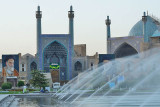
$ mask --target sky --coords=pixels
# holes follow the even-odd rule
[[[106,29],[105,20],[109,14],[111,21],[111,37],[120,37],[127,36],[131,28],[140,20],[142,16],[144,11],[148,11],[148,13],[155,16],[160,18],[160,10],[159,3],[160,5],[160,0],[0,0],[0,56],[3,54],[15,54],[22,53],[22,55],[29,53],[33,55],[36,53],[36,24],[35,11],[37,10],[37,6],[40,5],[42,13],[42,34],[67,34],[69,31],[69,25],[68,12],[71,4],[75,12],[74,23],[74,44],[86,44],[87,50],[87,55],[93,55],[97,52],[100,54],[106,54]]]

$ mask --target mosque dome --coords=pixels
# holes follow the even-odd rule
[[[160,27],[159,29],[155,31],[153,35],[150,37],[160,37]]]
[[[146,36],[150,36],[149,37],[153,35],[154,34],[157,29],[158,31],[159,26],[160,28],[160,23],[157,19],[150,16],[147,16],[146,29]],[[141,20],[137,22],[131,29],[128,36],[143,36],[143,24],[142,20]]]

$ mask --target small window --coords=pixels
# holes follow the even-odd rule
[[[22,68],[23,73],[24,72],[24,68]]]
[[[21,71],[23,71],[24,73],[25,69],[25,64],[20,65],[22,66]]]

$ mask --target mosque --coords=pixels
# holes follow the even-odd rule
[[[36,17],[37,25],[36,23],[37,31],[37,52],[35,56],[28,53],[22,56],[21,53],[18,54],[19,58],[19,68],[18,66],[19,75],[18,80],[26,81],[24,82],[27,83],[31,78],[31,71],[34,70],[38,70],[45,74],[47,78],[51,80],[53,82],[59,82],[63,84],[79,74],[80,73],[85,70],[93,67],[93,66],[98,64],[98,54],[96,51],[95,55],[91,56],[87,56],[86,53],[86,44],[82,44],[74,45],[74,13],[73,8],[74,7],[70,6],[70,10],[68,11],[69,25],[69,33],[67,34],[42,34],[41,23],[42,15],[42,11],[40,10],[40,6],[38,6],[36,13]],[[0,67],[2,73],[3,64],[3,60],[0,60],[1,62]],[[1,84],[4,81],[0,81]]]
[[[54,78],[55,82],[56,81],[61,80],[59,81],[64,82],[69,80],[73,77],[77,75],[78,75],[78,73],[87,69],[95,64],[97,64],[98,60],[97,55],[93,56],[86,56],[86,46],[85,44],[77,45],[74,46],[74,12],[72,8],[72,6],[70,6],[70,11],[68,11],[69,25],[69,33],[67,34],[41,34],[41,22],[42,14],[40,10],[40,6],[38,6],[38,9],[36,13],[37,23],[37,57],[36,55],[38,67],[40,71],[44,71],[46,73],[51,73],[52,78],[52,82]],[[50,68],[52,67],[49,66],[54,66],[52,65],[56,64],[61,67],[56,71]],[[56,80],[55,79],[56,77],[58,79]]]
[[[111,21],[108,16],[106,20],[107,32],[107,53],[110,54],[114,54],[115,56],[115,58],[119,58],[136,54],[143,52],[152,48],[160,47],[160,21],[156,17],[148,15],[148,13],[144,12],[142,19],[135,24],[131,29],[129,32],[128,36],[124,37],[111,37],[110,31],[110,27]]]
[[[98,54],[96,51],[95,55],[91,56],[87,56],[86,53],[86,44],[82,44],[76,45],[74,43],[74,12],[72,6],[70,6],[70,10],[68,11],[69,25],[69,33],[67,34],[42,34],[41,29],[42,10],[41,12],[40,7],[39,5],[36,12],[36,17],[37,25],[36,23],[37,31],[37,52],[34,56],[28,53],[24,55],[18,54],[19,58],[19,69],[18,67],[19,75],[18,80],[26,81],[24,82],[27,83],[31,78],[31,71],[34,70],[38,70],[46,74],[46,77],[52,81],[50,82],[59,82],[62,84],[70,80],[74,77],[76,76],[83,71],[87,70],[88,69],[93,69],[93,66],[98,65],[98,63],[105,61],[111,60],[115,58],[119,58],[127,56],[136,54],[155,47],[160,47],[160,21],[154,17],[149,15],[144,12],[144,14],[140,20],[133,26],[129,32],[128,36],[124,37],[111,37],[110,29],[111,21],[108,15],[106,20],[105,20],[107,31],[107,38],[106,42],[107,50],[107,54]],[[2,73],[2,58],[0,61],[0,69]],[[4,81],[1,79],[0,84]],[[3,77],[1,74],[0,76]]]

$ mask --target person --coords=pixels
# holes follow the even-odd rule
[[[7,55],[5,60],[4,60],[6,65],[7,66],[3,67],[2,72],[2,76],[6,77],[9,76],[19,76],[19,75],[18,71],[14,68],[14,57],[11,55],[8,56]]]
[[[23,86],[23,94],[27,92],[26,86]]]
[[[41,88],[40,92],[43,93],[45,92],[43,88]]]

